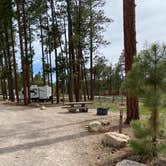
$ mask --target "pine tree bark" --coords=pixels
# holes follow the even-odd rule
[[[42,19],[41,15],[39,19],[40,27],[40,36],[41,42],[42,56],[42,63],[43,77],[43,84],[46,85],[46,80],[45,67],[45,60],[44,49],[43,36],[43,32],[42,23]]]
[[[90,98],[88,84],[87,74],[86,70],[85,61],[83,57],[82,56],[83,63],[82,61],[83,65],[84,77],[85,81],[85,85],[86,93],[89,101]]]
[[[93,72],[93,23],[92,8],[92,3],[90,0],[90,100],[94,100],[94,87]]]
[[[125,70],[126,74],[131,70],[134,56],[136,55],[136,36],[135,17],[135,0],[123,0],[123,6],[124,32],[124,40],[125,58]],[[127,106],[127,115],[125,123],[129,124],[132,121],[130,120],[134,120],[139,119],[138,100],[138,98],[134,96],[129,96],[131,95],[127,94],[127,98],[126,102]]]
[[[24,44],[25,58],[26,72],[25,71],[26,75],[26,79],[27,93],[27,98],[29,104],[30,102],[30,81],[29,72],[30,74],[29,69],[29,63],[28,48],[28,42],[27,27],[27,14],[25,10],[25,1],[22,5],[23,13],[23,30],[24,34],[23,32],[24,38]]]
[[[10,26],[11,30],[11,37],[12,47],[13,61],[14,76],[14,78],[15,82],[14,80],[15,84],[15,89],[16,99],[18,103],[19,101],[19,97],[18,88],[18,84],[17,69],[16,61],[15,52],[15,46],[14,35],[13,30],[12,19],[11,17],[10,24],[11,28]]]
[[[23,90],[24,100],[24,104],[27,105],[28,103],[28,98],[27,87],[27,83],[26,78],[27,80],[26,75],[26,67],[24,53],[23,42],[22,35],[23,37],[22,30],[23,32],[21,22],[21,17],[19,4],[20,3],[16,2],[17,9],[17,13],[18,27],[19,34],[20,46],[21,59],[22,73],[22,78]]]
[[[4,72],[5,71],[5,67],[7,67],[7,61],[5,48],[3,48],[4,64],[3,63],[3,59],[2,62],[2,71]],[[8,97],[7,91],[7,87],[6,78],[3,79],[4,91],[4,99],[7,99]]]
[[[59,102],[59,72],[58,67],[59,69],[58,64],[58,60],[57,56],[58,57],[57,53],[57,49],[56,38],[57,37],[55,31],[55,12],[54,1],[52,0],[50,1],[51,5],[51,9],[52,21],[53,35],[53,39],[54,49],[55,59],[56,73],[56,99],[58,104]]]
[[[7,94],[6,87],[5,78],[1,78],[1,90],[3,97],[4,100],[7,99]],[[4,70],[3,57],[3,55],[0,59],[1,72],[2,72],[3,74]]]
[[[31,21],[29,17],[28,19],[28,28],[29,34],[28,32],[29,44],[29,48],[30,62],[30,68],[29,66],[30,70],[30,76],[29,77],[31,78],[29,78],[32,83],[33,81],[33,60],[32,47],[32,36],[31,25]]]
[[[66,27],[65,16],[63,19],[64,24],[63,25],[64,29],[64,33],[65,47],[65,51],[67,62],[66,67],[67,65],[67,73],[69,77],[67,78],[66,82],[67,88],[67,92],[69,96],[69,101],[73,101],[73,94],[71,82],[71,66],[69,64],[69,60],[68,62],[69,58],[68,48],[67,33]]]
[[[69,48],[69,68],[70,66],[69,73],[70,73],[69,76],[69,101],[72,102],[73,100],[73,84],[74,86],[74,90],[76,95],[76,88],[75,84],[76,86],[75,71],[75,57],[74,53],[73,38],[72,20],[71,15],[71,10],[70,1],[68,0],[66,0],[67,6],[68,27],[68,32]]]
[[[6,26],[5,36],[6,44],[6,56],[7,54],[6,59],[7,63],[6,61],[6,66],[8,66],[8,85],[9,95],[9,99],[12,101],[14,101],[13,83],[12,69],[11,60],[11,56],[9,42],[9,36],[8,31]]]
[[[49,71],[50,79],[51,93],[52,101],[51,99],[52,105],[54,100],[53,99],[54,95],[53,88],[53,82],[52,67],[52,62],[51,49],[51,45],[50,47],[51,43],[50,35],[48,35],[48,50],[49,62],[49,66],[50,70]],[[47,22],[47,27],[49,27],[49,23],[48,16],[49,18],[48,11],[48,7],[46,7]],[[49,32],[49,28],[47,32],[48,34]]]
[[[81,76],[80,68],[82,56],[82,44],[81,39],[82,41],[81,36],[81,4],[82,6],[81,0],[79,0],[78,9],[78,31],[77,29],[78,33],[77,31],[78,35],[77,33],[78,37],[78,44],[77,53],[77,57],[75,58],[77,58],[76,62],[77,61],[76,65],[77,73],[76,71],[77,75],[77,79],[76,90],[76,101],[78,102],[80,101],[81,93],[80,95],[81,86],[80,82]]]

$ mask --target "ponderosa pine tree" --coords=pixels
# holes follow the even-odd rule
[[[27,76],[26,71],[27,73],[27,67],[25,61],[26,58],[25,57],[24,53],[23,38],[23,31],[22,20],[21,11],[20,7],[21,7],[23,2],[21,2],[18,0],[16,0],[17,13],[18,29],[19,33],[20,47],[21,60],[22,72],[22,78],[23,90],[24,100],[24,104],[27,105],[29,101],[28,98],[27,82]]]
[[[30,92],[29,94],[30,85],[34,84],[34,61],[36,57],[34,58],[36,51],[33,43],[40,39],[41,46],[42,68],[43,82],[52,86],[52,96],[53,94],[53,80],[56,80],[56,92],[57,102],[59,102],[61,92],[65,93],[67,84],[68,86],[69,101],[77,100],[78,101],[82,100],[81,96],[84,94],[84,101],[88,95],[89,98],[90,81],[87,66],[90,58],[91,64],[91,69],[93,68],[93,64],[92,64],[95,52],[100,45],[105,43],[103,39],[102,33],[104,29],[104,23],[111,21],[105,17],[103,9],[104,1],[94,0],[78,0],[74,1],[62,0],[53,0],[49,1],[45,0],[3,0],[0,2],[2,10],[0,12],[0,35],[1,39],[0,44],[0,53],[1,57],[0,62],[0,69],[2,74],[1,81],[1,87],[4,98],[7,98],[8,91],[9,93],[10,100],[14,100],[14,88],[16,92],[17,100],[19,100],[18,91],[19,90],[23,89],[24,95],[24,104],[28,104],[30,101]],[[21,66],[17,61],[17,57],[21,57]],[[63,61],[65,55],[67,65],[63,65]],[[56,79],[53,78],[53,72],[55,72]],[[22,76],[19,74],[20,67]],[[66,73],[68,73],[69,77],[66,77]],[[61,66],[65,66],[62,70]],[[93,75],[91,71],[91,79]]]
[[[136,36],[135,17],[135,0],[123,0],[123,11],[124,29],[124,45],[125,63],[125,68],[126,74],[131,70],[134,57],[136,54]],[[127,98],[126,102],[127,108],[127,115],[125,123],[129,124],[133,119],[139,119],[138,100],[136,96],[132,96],[128,94],[127,93]]]
[[[164,94],[164,90],[166,83],[166,75],[165,71],[166,61],[166,46],[161,46],[157,44],[152,44],[152,46],[140,52],[137,57],[136,57],[133,65],[131,71],[128,72],[128,76],[123,84],[124,89],[130,94],[132,95],[136,95],[137,97],[141,98],[144,104],[149,111],[150,113],[150,118],[147,124],[145,125],[140,122],[142,121],[135,123],[133,123],[134,130],[136,134],[136,139],[131,142],[131,145],[136,152],[140,154],[143,154],[153,156],[157,155],[158,150],[157,143],[158,145],[157,139],[159,135],[159,117],[160,109],[165,104],[163,103],[162,102],[162,98]]]

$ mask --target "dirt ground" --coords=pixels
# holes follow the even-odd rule
[[[95,110],[91,110],[87,113],[68,113],[66,109],[62,109],[61,107],[49,107],[45,110],[40,110],[40,108],[7,105],[0,102],[0,166],[90,166],[103,165],[107,158],[109,158],[111,153],[110,149],[105,148],[101,145],[102,133],[94,133],[96,134],[89,133],[85,127],[91,120],[103,118],[109,119],[112,125],[115,126],[118,124],[118,114],[111,112],[108,116],[104,117],[100,117],[95,115]]]

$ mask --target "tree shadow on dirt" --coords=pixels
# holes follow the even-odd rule
[[[67,135],[55,138],[46,139],[38,141],[22,144],[9,147],[6,147],[0,148],[0,155],[3,154],[15,152],[23,150],[30,149],[38,147],[46,146],[58,143],[72,140],[81,138],[86,137],[92,135],[97,135],[101,133],[88,133],[87,131],[83,131],[85,132],[82,132],[70,135]]]

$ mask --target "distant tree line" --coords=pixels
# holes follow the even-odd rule
[[[17,103],[19,100],[19,91],[22,86],[24,94],[24,104],[27,105],[30,101],[30,87],[32,84],[49,85],[52,87],[52,96],[55,92],[56,98],[56,102],[59,103],[60,99],[60,93],[67,93],[69,97],[69,101],[80,101],[83,94],[85,100],[89,99],[93,100],[95,92],[94,85],[94,80],[96,75],[96,82],[100,79],[97,67],[94,57],[96,56],[97,50],[101,45],[107,46],[110,43],[104,40],[103,33],[105,29],[105,25],[110,23],[112,21],[105,16],[103,8],[105,4],[105,0],[26,0],[1,0],[0,4],[0,79],[1,91],[4,99],[8,98],[12,101],[14,101],[16,96]],[[41,56],[42,72],[36,76],[34,73],[34,58],[36,50],[33,45],[37,40],[40,42],[41,52]],[[54,86],[53,80],[56,80],[55,87],[55,91],[53,92]],[[18,70],[21,65],[21,71]]]

